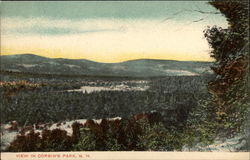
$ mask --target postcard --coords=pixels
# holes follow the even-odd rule
[[[160,159],[182,160],[187,159],[242,160],[249,159],[250,130],[249,115],[249,83],[248,79],[249,69],[249,16],[248,1],[223,0],[191,1],[164,1],[1,1],[1,73],[0,87],[1,101],[1,159],[6,160],[44,160],[65,159],[69,160],[86,159],[93,160],[114,159],[118,160],[137,159],[143,160]]]

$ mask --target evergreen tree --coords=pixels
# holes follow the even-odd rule
[[[249,61],[248,62],[249,54],[248,56],[249,43],[248,32],[249,28],[248,15],[248,1],[223,0],[221,1],[213,0],[209,2],[209,3],[221,12],[227,18],[228,24],[228,28],[224,29],[220,27],[216,26],[210,27],[205,31],[205,36],[207,39],[209,44],[213,49],[211,52],[211,57],[215,58],[215,63],[211,68],[217,76],[216,79],[209,83],[208,87],[209,91],[213,96],[213,102],[215,107],[216,113],[216,118],[219,125],[218,131],[227,131],[226,133],[229,135],[233,135],[241,130],[243,125],[247,118],[247,108],[248,104],[247,89],[248,89],[247,85]]]

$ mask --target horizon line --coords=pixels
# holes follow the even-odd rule
[[[150,60],[167,61],[171,61],[188,62],[209,62],[211,63],[215,61],[213,60],[209,61],[207,60],[201,61],[203,60],[183,60],[171,59],[167,59],[151,58],[139,58],[126,60],[118,62],[104,62],[92,60],[85,58],[73,58],[57,57],[50,57],[37,54],[33,53],[27,53],[11,54],[7,54],[1,53],[0,56],[11,56],[26,55],[30,55],[37,56],[50,59],[60,59],[77,60],[84,60],[93,62],[98,63],[104,63],[111,64],[122,63],[131,61],[144,60]]]

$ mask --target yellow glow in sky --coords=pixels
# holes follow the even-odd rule
[[[84,57],[74,52],[70,53],[70,52],[65,53],[65,52],[45,50],[43,49],[34,49],[26,50],[28,49],[20,50],[11,49],[7,49],[2,51],[4,53],[1,55],[12,55],[16,53],[20,54],[27,53],[31,53],[33,54],[51,58],[59,58],[80,59],[86,59],[98,62],[113,63],[121,62],[129,60],[142,59],[157,59],[170,60],[191,61],[213,61],[213,59],[208,56],[206,57],[200,56],[196,56],[200,54],[198,54],[192,53],[194,54],[185,54],[163,53],[156,53],[152,54],[138,53],[121,53],[117,55],[119,56],[112,56],[114,57],[108,56],[104,57],[104,56],[99,57],[94,54],[91,55],[86,58],[87,56]]]
[[[105,62],[109,63],[118,62],[135,59],[162,59],[191,61],[210,61],[212,60],[209,55],[209,47],[207,42],[203,35],[203,30],[205,29],[206,23],[185,25],[185,23],[178,23],[174,21],[161,23],[157,20],[132,20],[110,19],[93,19],[81,21],[58,21],[46,19],[39,19],[35,20],[29,19],[17,20],[19,19],[3,19],[3,33],[1,37],[1,54],[3,55],[29,53],[47,57],[56,58],[86,59],[99,62]],[[72,31],[79,31],[72,34],[48,34],[42,33],[38,34],[32,32],[32,27],[38,25],[38,24],[44,27],[55,27],[59,29],[70,29]],[[30,28],[30,32],[11,32],[11,30],[21,28]]]

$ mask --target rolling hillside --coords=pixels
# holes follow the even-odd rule
[[[119,63],[100,63],[87,60],[83,59],[72,59],[52,58],[48,58],[35,55],[31,54],[22,54],[18,55],[7,55],[1,56],[1,70],[5,71],[24,72],[40,73],[51,74],[84,75],[92,75],[103,76],[101,75],[110,76],[130,76],[141,77],[162,76],[166,76],[197,75],[211,73],[209,66],[211,65],[211,62],[202,62],[184,61],[162,60],[144,59],[132,60]]]

